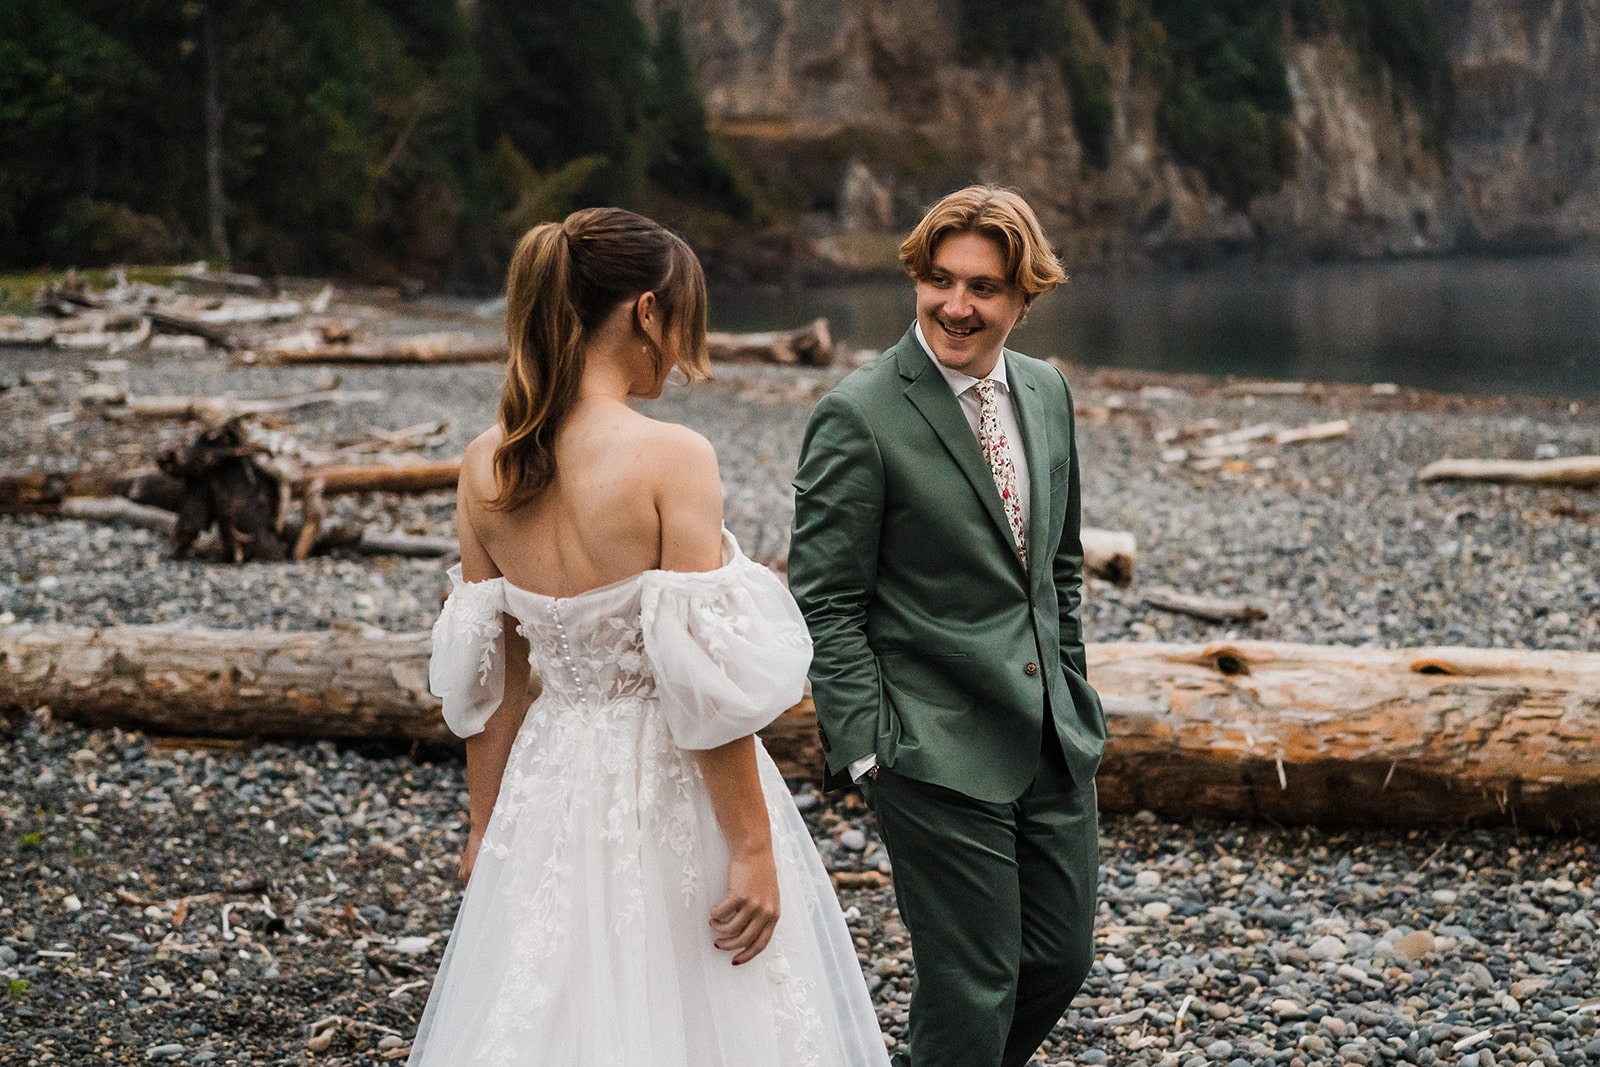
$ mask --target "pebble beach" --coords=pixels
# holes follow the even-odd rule
[[[212,742],[74,727],[43,709],[20,709],[0,750],[0,1064],[375,1064],[403,1059],[454,916],[467,795],[459,749],[430,745]],[[1208,641],[1243,638],[1387,647],[1442,645],[1600,651],[1600,491],[1418,482],[1419,469],[1443,456],[1518,458],[1600,454],[1600,401],[1455,396],[1384,387],[1306,384],[1292,389],[1210,379],[1068,368],[1078,407],[1086,524],[1135,534],[1139,552],[1132,586],[1090,581],[1083,616],[1090,641]],[[1600,944],[1595,832],[1556,837],[1504,828],[1351,829],[1209,822],[1143,812],[1103,816],[1096,966],[1036,1062],[1055,1065],[1600,1064]],[[146,530],[28,515],[0,515],[0,624],[174,624],[235,629],[429,628],[447,586],[440,560],[335,553],[296,564],[225,565],[205,540],[196,559],[173,562],[163,536]],[[328,368],[236,366],[214,350],[129,353],[130,394],[261,397],[339,386],[367,399],[292,412],[279,428],[321,451],[360,450],[374,430],[417,429],[426,456],[450,458],[492,420],[502,372],[495,366]],[[723,366],[714,382],[675,386],[642,409],[700,430],[719,452],[728,526],[753,558],[779,565],[786,552],[795,458],[809,408],[847,369]],[[80,356],[45,350],[0,350],[0,454],[7,472],[136,466],[194,434],[180,422],[131,421],[79,397],[87,379]],[[870,814],[853,794],[829,797],[798,781],[793,793],[836,880],[889,1044],[903,1038],[913,965]],[[332,497],[337,516],[410,534],[453,534],[452,493]],[[493,325],[444,305],[348,303],[332,311],[376,334],[464,328],[492,338]],[[1348,419],[1347,434],[1299,445],[1252,442],[1214,464],[1177,453],[1196,438],[1270,424],[1289,429]],[[1147,606],[1140,591],[1154,586],[1250,600],[1268,613],[1263,621],[1222,626]]]

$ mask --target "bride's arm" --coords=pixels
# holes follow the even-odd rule
[[[458,867],[458,877],[464,884],[470,876],[496,801],[511,747],[531,702],[529,691],[530,668],[528,643],[516,631],[509,618],[504,618],[505,696],[482,730],[465,741],[470,818],[469,834]]]
[[[458,875],[463,884],[470,876],[492,813],[511,747],[531,703],[530,686],[531,667],[528,643],[517,631],[513,618],[502,615],[504,670],[504,689],[501,703],[479,732],[465,740],[470,820],[469,834],[459,862]],[[499,576],[499,571],[480,542],[472,526],[465,477],[458,489],[457,521],[463,580],[482,581]]]
[[[744,964],[761,952],[769,942],[779,917],[779,890],[767,811],[757,767],[753,734],[717,747],[695,753],[716,819],[729,848],[728,892],[709,912],[716,947],[734,953],[733,964]],[[666,430],[664,446],[658,450],[657,511],[661,521],[661,566],[664,570],[703,571],[716,569],[722,562],[722,495],[715,454],[706,440],[678,426]]]
[[[724,898],[711,909],[710,924],[716,936],[715,947],[735,953],[732,962],[736,965],[749,961],[767,946],[779,917],[779,891],[767,811],[758,776],[753,736],[749,735],[727,744],[695,753],[719,824],[729,847],[728,887]]]

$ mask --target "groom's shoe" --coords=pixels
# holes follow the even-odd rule
[[[891,1057],[891,1067],[911,1067],[911,1060],[908,1052],[902,1051],[898,1051]]]

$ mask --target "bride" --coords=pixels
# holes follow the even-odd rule
[[[589,209],[529,231],[516,249],[508,274],[509,366],[497,424],[466,449],[457,496],[461,562],[435,629],[431,682],[450,728],[465,739],[472,828],[460,863],[467,889],[408,1063],[433,1067],[496,1064],[565,1067],[849,1067],[886,1064],[886,1053],[850,938],[827,877],[776,767],[753,734],[800,698],[811,647],[801,616],[775,575],[746,558],[724,529],[716,455],[698,433],[633,412],[628,397],[657,397],[674,366],[691,379],[708,378],[704,274],[687,244],[654,222],[622,209]]]

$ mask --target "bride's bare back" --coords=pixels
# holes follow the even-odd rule
[[[569,596],[616,582],[650,569],[707,570],[720,565],[721,492],[715,456],[708,442],[688,428],[647,418],[612,398],[581,400],[564,421],[555,441],[555,480],[532,501],[506,512],[487,505],[497,492],[493,456],[502,434],[497,427],[475,440],[464,455],[458,499],[464,571],[473,578],[502,575],[519,588],[550,596]]]

